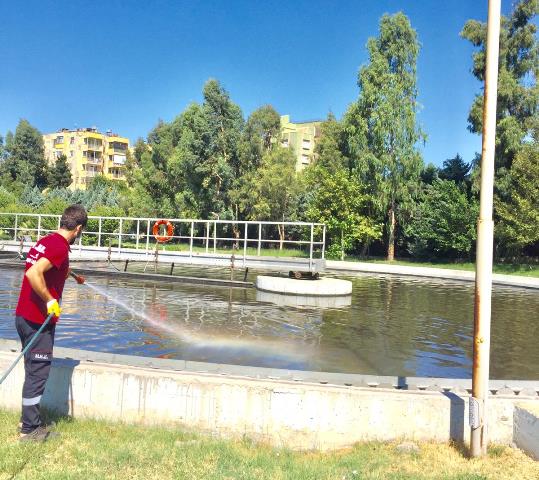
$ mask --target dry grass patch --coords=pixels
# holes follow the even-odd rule
[[[62,438],[40,445],[22,445],[18,443],[16,428],[18,417],[15,413],[0,411],[0,480],[15,479],[49,480],[98,479],[167,479],[288,480],[423,479],[462,480],[498,479],[539,480],[539,463],[534,462],[519,451],[500,446],[494,446],[486,459],[468,460],[460,449],[450,445],[425,443],[419,444],[419,451],[414,453],[400,453],[397,448],[398,443],[364,443],[339,452],[327,453],[299,453],[246,441],[229,441],[215,439],[180,430],[125,425],[86,420],[59,419],[57,428]]]

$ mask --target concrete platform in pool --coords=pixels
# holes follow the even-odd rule
[[[352,291],[352,281],[330,278],[321,278],[314,280],[299,280],[285,277],[273,276],[259,275],[256,280],[256,288],[263,291],[292,295],[319,296],[338,296],[351,295]]]

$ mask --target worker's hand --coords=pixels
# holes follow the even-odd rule
[[[74,275],[74,278],[76,282],[80,285],[85,283],[85,277],[81,275]]]
[[[47,314],[52,314],[56,317],[59,318],[61,311],[60,305],[56,299],[54,299],[47,302]]]

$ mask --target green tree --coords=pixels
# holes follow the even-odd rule
[[[183,185],[184,172],[172,160],[174,149],[172,126],[160,120],[147,136],[148,147],[140,156],[140,168],[133,170],[135,188],[139,193],[137,197],[145,200],[145,208],[155,215],[176,216],[180,210],[176,200],[176,195]]]
[[[346,147],[346,137],[343,123],[339,122],[332,113],[329,113],[327,119],[321,124],[320,131],[320,136],[317,141],[315,148],[315,161],[316,165],[325,169],[331,172],[339,170],[343,168],[351,169],[350,159],[345,155]]]
[[[510,167],[515,156],[528,138],[532,136],[538,124],[537,116],[539,101],[539,91],[536,81],[539,71],[539,42],[536,35],[537,27],[533,20],[539,12],[539,0],[522,0],[514,5],[514,9],[509,17],[502,16],[501,21],[496,133],[496,167],[498,172],[503,174]],[[480,49],[473,54],[473,74],[479,81],[484,82],[486,59],[486,40],[487,28],[486,23],[468,19],[460,35]],[[483,94],[478,94],[473,102],[468,119],[470,131],[479,134],[483,131]]]
[[[395,252],[396,214],[410,204],[414,191],[418,189],[422,160],[415,145],[425,137],[416,121],[417,104],[416,65],[419,47],[416,31],[412,28],[408,19],[402,12],[391,16],[386,14],[381,18],[379,36],[368,40],[369,64],[360,68],[358,82],[360,93],[358,101],[350,106],[345,118],[350,153],[354,159],[354,166],[361,178],[372,190],[379,215],[387,217],[387,258],[393,261]]]
[[[236,176],[259,166],[263,155],[267,151],[278,143],[280,135],[280,116],[274,108],[270,105],[265,105],[252,112],[247,121],[244,128],[241,142],[239,146],[240,163],[239,170],[236,171]]]
[[[57,159],[53,167],[49,169],[49,173],[48,175],[49,179],[48,183],[51,188],[67,188],[72,182],[72,177],[69,165],[68,165],[66,156],[62,154]]]
[[[47,176],[48,170],[47,163],[44,156],[44,150],[42,134],[27,121],[22,119],[17,126],[13,140],[9,142],[8,151],[9,155],[6,161],[5,167],[12,180],[17,180],[28,186],[36,186],[42,190],[47,184]]]
[[[516,156],[509,176],[510,180],[509,188],[511,195],[508,200],[503,200],[497,195],[495,199],[496,210],[500,219],[495,231],[501,244],[506,246],[507,250],[513,253],[526,246],[539,242],[539,143],[534,143],[525,146]]]
[[[422,170],[420,175],[422,184],[426,184],[431,185],[435,180],[439,178],[439,170],[434,164],[430,163],[429,164],[425,166]]]
[[[307,211],[307,217],[312,221],[326,224],[329,247],[328,252],[329,256],[337,256],[344,261],[345,254],[353,248],[355,243],[364,243],[368,244],[371,240],[380,238],[382,233],[382,225],[377,223],[368,216],[369,207],[372,202],[372,197],[368,195],[355,179],[351,177],[348,170],[342,167],[337,167],[333,164],[330,171],[324,167],[315,165],[307,169],[308,182],[313,191]]]
[[[442,167],[439,172],[439,176],[441,179],[454,181],[458,184],[463,183],[467,180],[471,167],[471,165],[463,160],[461,156],[457,153],[455,157],[450,159],[445,160]]]
[[[404,229],[409,252],[413,255],[422,256],[431,256],[443,258],[452,258],[470,255],[476,238],[476,222],[479,211],[478,203],[475,198],[469,198],[465,188],[456,184],[453,180],[434,180],[433,185],[427,185],[424,192],[419,198]]]
[[[241,110],[238,105],[232,102],[228,93],[217,80],[211,79],[204,85],[203,94],[204,98],[203,111],[209,130],[209,136],[206,147],[207,155],[199,164],[197,169],[203,178],[200,190],[202,213],[206,215],[216,213],[223,217],[228,206],[227,193],[235,176],[240,173],[241,166],[238,151],[238,147],[244,122]]]
[[[134,145],[133,152],[129,151],[127,152],[126,165],[126,179],[129,186],[134,186],[136,182],[136,176],[135,172],[141,167],[143,154],[148,151],[148,147],[142,138],[138,138]]]
[[[296,159],[292,150],[277,146],[266,152],[258,169],[249,172],[245,175],[240,189],[232,192],[232,201],[238,204],[245,217],[251,220],[262,220],[278,222],[288,221],[294,218],[297,214],[298,199],[301,192],[301,182],[295,169]],[[278,231],[281,250],[285,237],[285,226],[278,226]]]

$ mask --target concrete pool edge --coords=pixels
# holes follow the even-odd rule
[[[443,279],[464,282],[473,282],[475,278],[475,272],[427,267],[418,267],[395,265],[378,264],[359,262],[333,261],[327,260],[326,265],[326,272],[346,274],[355,273],[379,274],[425,278]],[[82,273],[103,276],[114,276],[118,278],[135,278],[160,281],[171,281],[179,283],[187,283],[245,288],[253,288],[255,283],[232,280],[157,274],[127,272],[111,270],[103,270],[80,267],[75,259],[71,265]],[[503,286],[532,289],[539,289],[539,278],[511,275],[493,274],[493,284]],[[0,267],[24,269],[24,262],[2,261],[0,256]]]
[[[426,278],[435,278],[468,282],[475,281],[475,271],[456,270],[430,267],[416,267],[412,266],[380,264],[364,262],[358,262],[336,261],[326,260],[326,271],[334,273],[362,273],[385,274]],[[513,275],[493,274],[493,284],[500,285],[535,289],[539,289],[539,278]]]
[[[326,374],[322,372],[303,372],[127,356],[60,348],[56,348],[53,367],[43,400],[43,405],[60,413],[83,417],[148,424],[179,425],[226,437],[249,438],[295,449],[312,449],[325,450],[345,447],[362,440],[389,440],[400,439],[442,441],[467,441],[469,430],[467,423],[468,394],[461,384],[469,380],[432,379],[441,387],[405,391],[392,387],[389,379],[399,377],[378,377],[378,382],[372,382],[373,376],[337,374]],[[491,440],[509,445],[513,440],[515,406],[524,400],[539,405],[539,382],[499,381],[490,385],[498,391],[490,400]],[[20,363],[0,388],[0,408],[20,409],[23,367]],[[0,339],[0,371],[4,371],[15,358],[19,349],[18,341]],[[440,391],[445,381],[452,390]]]

